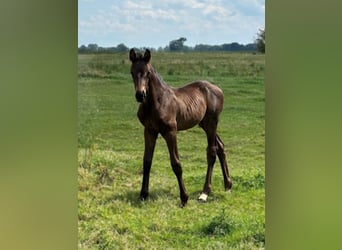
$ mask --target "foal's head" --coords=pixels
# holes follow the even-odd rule
[[[151,56],[150,50],[146,49],[144,55],[135,52],[132,48],[129,53],[129,57],[131,62],[132,62],[131,69],[131,73],[134,83],[136,93],[135,96],[137,101],[140,102],[144,102],[146,99],[148,91],[149,83],[150,79],[151,67],[149,63]]]

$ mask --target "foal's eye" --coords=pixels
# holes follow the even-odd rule
[[[147,71],[147,76],[151,75],[150,74],[150,71]]]

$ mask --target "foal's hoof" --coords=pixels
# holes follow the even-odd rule
[[[201,193],[201,194],[198,199],[199,202],[205,203],[207,201],[208,195],[204,193]]]
[[[148,196],[148,194],[147,194],[143,193],[145,194],[141,194],[139,198],[140,202],[141,200],[142,202],[147,200]]]
[[[186,194],[182,195],[181,195],[180,199],[181,197],[181,203],[180,206],[179,204],[180,208],[184,208],[187,204],[189,196]]]
[[[180,202],[182,203],[178,206],[181,208],[185,208],[187,203],[188,202]]]
[[[227,191],[231,190],[232,186],[232,182],[230,178],[228,179],[228,183],[225,184],[225,191]]]

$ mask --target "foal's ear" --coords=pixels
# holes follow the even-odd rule
[[[131,62],[134,62],[136,59],[136,54],[134,49],[132,48],[129,53],[129,58]]]
[[[151,58],[151,53],[149,49],[146,49],[144,55],[144,59],[147,64],[150,60]]]

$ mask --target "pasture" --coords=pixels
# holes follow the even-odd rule
[[[178,149],[183,169],[183,178],[190,197],[186,208],[179,208],[179,191],[176,178],[170,165],[167,147],[162,137],[158,137],[153,160],[150,179],[150,195],[148,200],[143,202],[139,201],[142,176],[142,160],[144,148],[143,128],[136,115],[138,104],[135,99],[135,93],[130,73],[130,62],[127,53],[96,55],[78,55],[78,80],[78,223],[78,249],[259,249],[265,246],[265,128],[264,55],[241,53],[207,53],[203,52],[179,53],[152,53],[151,64],[169,85],[177,87],[199,79],[211,81],[224,91],[225,101],[217,131],[225,144],[225,149],[233,186],[231,192],[224,192],[222,172],[217,159],[214,169],[212,180],[212,191],[206,203],[199,203],[197,199],[203,187],[207,168],[206,157],[206,137],[204,131],[198,127],[178,133]]]

